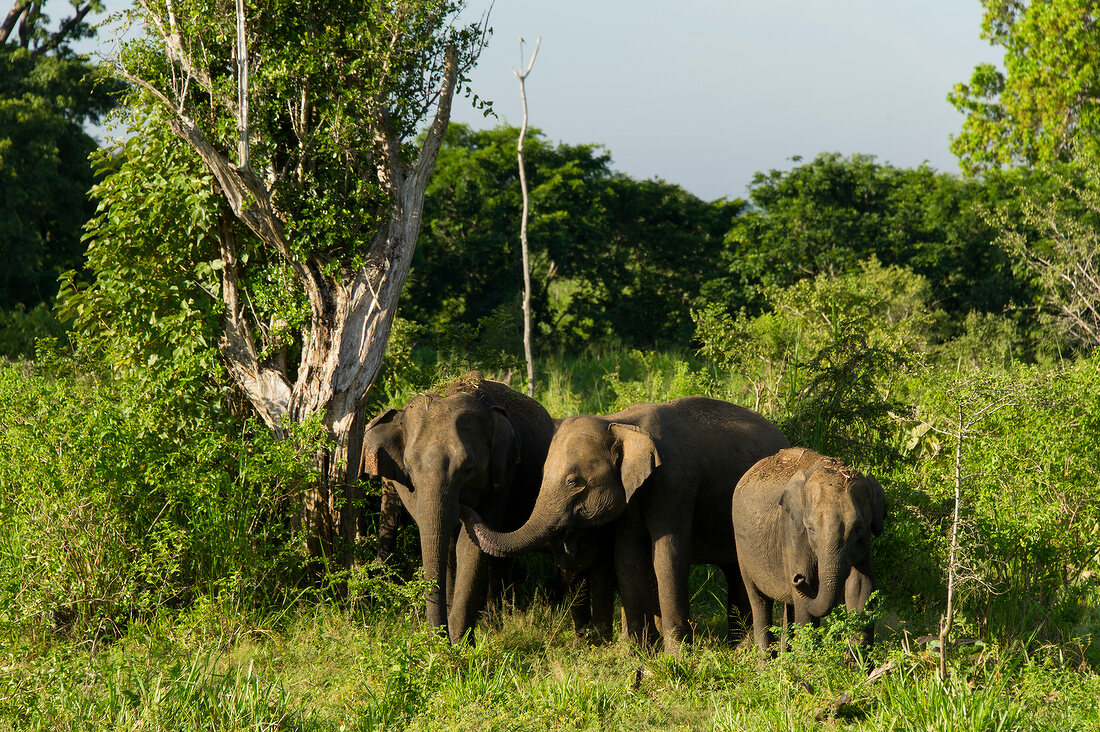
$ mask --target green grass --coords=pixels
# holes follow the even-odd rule
[[[904,451],[899,461],[875,463],[876,453],[846,455],[881,479],[891,504],[886,530],[874,543],[876,575],[884,591],[878,644],[864,660],[868,668],[888,668],[874,680],[847,663],[844,624],[796,636],[791,652],[762,664],[755,652],[725,648],[722,573],[703,567],[692,571],[692,613],[699,641],[680,658],[638,651],[622,641],[595,647],[574,638],[567,613],[546,601],[547,561],[526,563],[529,579],[509,606],[486,615],[475,647],[451,647],[421,631],[423,586],[383,579],[375,567],[308,582],[278,506],[295,488],[292,443],[272,443],[264,430],[227,430],[213,417],[193,416],[200,429],[163,433],[160,407],[73,379],[0,369],[0,518],[0,730],[358,730],[517,729],[918,730],[1100,730],[1099,611],[1095,540],[1097,523],[1095,434],[1100,427],[1100,362],[1091,358],[1065,370],[1036,373],[1029,366],[1000,378],[1043,379],[1042,398],[991,420],[969,447],[966,549],[976,581],[963,586],[958,630],[983,642],[953,649],[949,676],[939,680],[932,649],[912,639],[936,631],[944,605],[943,566],[954,464],[951,449],[901,416],[876,430]],[[750,405],[754,394],[729,374],[707,371],[681,356],[607,349],[548,361],[537,395],[553,415],[611,412],[628,403],[703,393]],[[951,412],[929,383],[913,379],[903,395],[927,420]],[[399,575],[411,578],[416,561],[415,528],[408,527]],[[833,434],[859,434],[869,416],[857,410],[830,428]],[[822,370],[846,393],[841,371]]]
[[[788,653],[763,663],[754,649],[731,650],[705,630],[692,648],[679,657],[638,651],[622,640],[596,647],[574,638],[565,612],[536,599],[529,607],[508,607],[480,626],[477,646],[450,647],[399,613],[354,611],[327,603],[303,604],[287,613],[252,616],[225,615],[226,607],[212,607],[205,613],[168,613],[130,626],[124,636],[106,645],[57,636],[8,635],[0,656],[0,730],[157,730],[624,729],[811,730],[1088,730],[1100,726],[1100,677],[1076,659],[1050,649],[986,648],[958,653],[946,683],[936,679],[932,654],[890,634],[870,653],[869,663],[889,669],[874,680],[849,664],[840,645],[823,643],[824,633],[803,634]]]

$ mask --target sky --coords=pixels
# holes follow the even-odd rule
[[[659,178],[678,184],[705,200],[745,197],[754,172],[792,168],[796,156],[807,162],[821,152],[872,154],[881,163],[910,168],[926,162],[938,171],[959,172],[948,145],[964,119],[945,99],[954,84],[967,81],[978,62],[1000,63],[1004,55],[980,38],[981,0],[838,0],[680,0],[674,3],[645,0],[495,0],[468,0],[463,22],[474,22],[490,9],[491,39],[470,79],[477,95],[492,100],[497,117],[486,119],[464,99],[456,99],[451,119],[480,127],[522,122],[519,84],[512,70],[525,66],[539,36],[542,48],[526,81],[529,122],[553,142],[598,143],[610,150],[613,168],[638,179]],[[111,11],[126,6],[126,0],[107,0]],[[524,61],[520,56],[520,37],[526,39]]]
[[[794,155],[808,161],[821,152],[864,153],[898,167],[914,167],[926,162],[939,171],[958,173],[949,138],[960,130],[963,117],[945,99],[955,83],[967,81],[978,62],[1000,63],[1004,55],[980,37],[982,10],[979,0],[839,0],[681,0],[675,3],[640,0],[496,0],[489,18],[494,34],[470,80],[476,93],[492,100],[500,119],[517,125],[523,120],[519,86],[512,69],[521,67],[519,37],[525,38],[527,59],[540,35],[541,49],[526,83],[529,122],[553,141],[602,144],[611,151],[614,168],[639,179],[655,177],[676,183],[704,199],[744,197],[754,172],[791,168]],[[451,118],[481,127],[496,124],[458,99]],[[469,0],[466,15],[475,20],[490,3]]]

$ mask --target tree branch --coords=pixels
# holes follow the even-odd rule
[[[78,13],[63,23],[57,32],[53,33],[47,41],[34,50],[34,55],[40,55],[49,51],[55,48],[65,41],[73,31],[84,19],[91,10],[91,4],[87,3],[78,9]]]
[[[218,344],[219,350],[229,369],[269,428],[280,435],[282,418],[288,413],[292,390],[285,371],[260,364],[248,324],[245,320],[239,300],[238,275],[239,262],[235,234],[228,214],[223,212],[218,221],[218,232],[220,252],[224,264],[221,271],[222,297],[226,309],[223,319],[223,333]]]
[[[459,60],[458,49],[451,45],[446,48],[444,68],[437,111],[415,164],[411,177],[425,179],[430,176],[449,123],[454,90],[457,82]]]
[[[21,16],[25,14],[30,6],[30,0],[16,0],[0,28],[0,43],[6,43]]]

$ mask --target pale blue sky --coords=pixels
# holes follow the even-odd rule
[[[612,152],[614,168],[637,178],[660,177],[707,199],[744,196],[754,171],[790,167],[792,155],[810,159],[821,151],[874,154],[882,162],[910,168],[926,161],[939,171],[958,172],[948,138],[960,129],[962,118],[945,100],[954,83],[967,80],[977,62],[1000,62],[1002,55],[979,37],[981,18],[980,0],[838,0],[684,0],[674,3],[645,0],[495,0],[489,21],[495,32],[470,81],[478,95],[492,100],[500,119],[518,125],[522,118],[518,83],[511,70],[520,65],[519,36],[526,38],[528,55],[541,34],[543,46],[527,83],[530,122],[553,141],[603,144]],[[452,118],[480,127],[496,125],[459,98]],[[489,8],[490,0],[468,0],[466,17],[473,20]],[[106,0],[112,10],[127,5],[126,0]]]
[[[543,44],[527,83],[529,120],[552,140],[602,143],[612,151],[614,167],[637,178],[659,177],[681,185],[704,199],[743,196],[754,171],[790,167],[792,155],[809,159],[823,151],[873,154],[881,161],[908,168],[926,161],[939,171],[959,172],[948,138],[960,129],[962,117],[945,99],[954,83],[967,80],[977,62],[1000,62],[1002,55],[979,37],[982,11],[979,0],[839,0],[683,0],[673,3],[644,0],[557,0],[552,3],[497,0],[490,15],[494,36],[471,80],[476,92],[493,100],[499,117],[517,125],[522,118],[518,84],[511,69],[519,66],[519,36],[526,38],[528,55],[539,35]],[[452,118],[480,126],[489,124],[465,104],[457,104]],[[480,14],[489,3],[469,0],[468,15]]]

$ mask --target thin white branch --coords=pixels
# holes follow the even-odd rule
[[[244,0],[236,0],[236,22],[237,42],[236,46],[238,87],[238,123],[240,135],[239,150],[239,167],[243,169],[250,169],[249,138],[249,120],[248,97],[249,70],[244,5]]]
[[[531,287],[527,227],[529,211],[529,197],[523,152],[524,142],[528,124],[528,110],[525,89],[525,81],[531,70],[541,44],[541,36],[539,36],[534,51],[526,69],[522,74],[513,67],[513,72],[519,81],[523,115],[523,119],[517,146],[518,167],[522,196],[521,230],[520,235],[524,284],[524,293],[522,306],[524,323],[523,339],[527,370],[527,395],[534,398],[534,370],[531,337],[532,332],[531,313]],[[520,56],[522,65],[524,39],[520,37]]]

